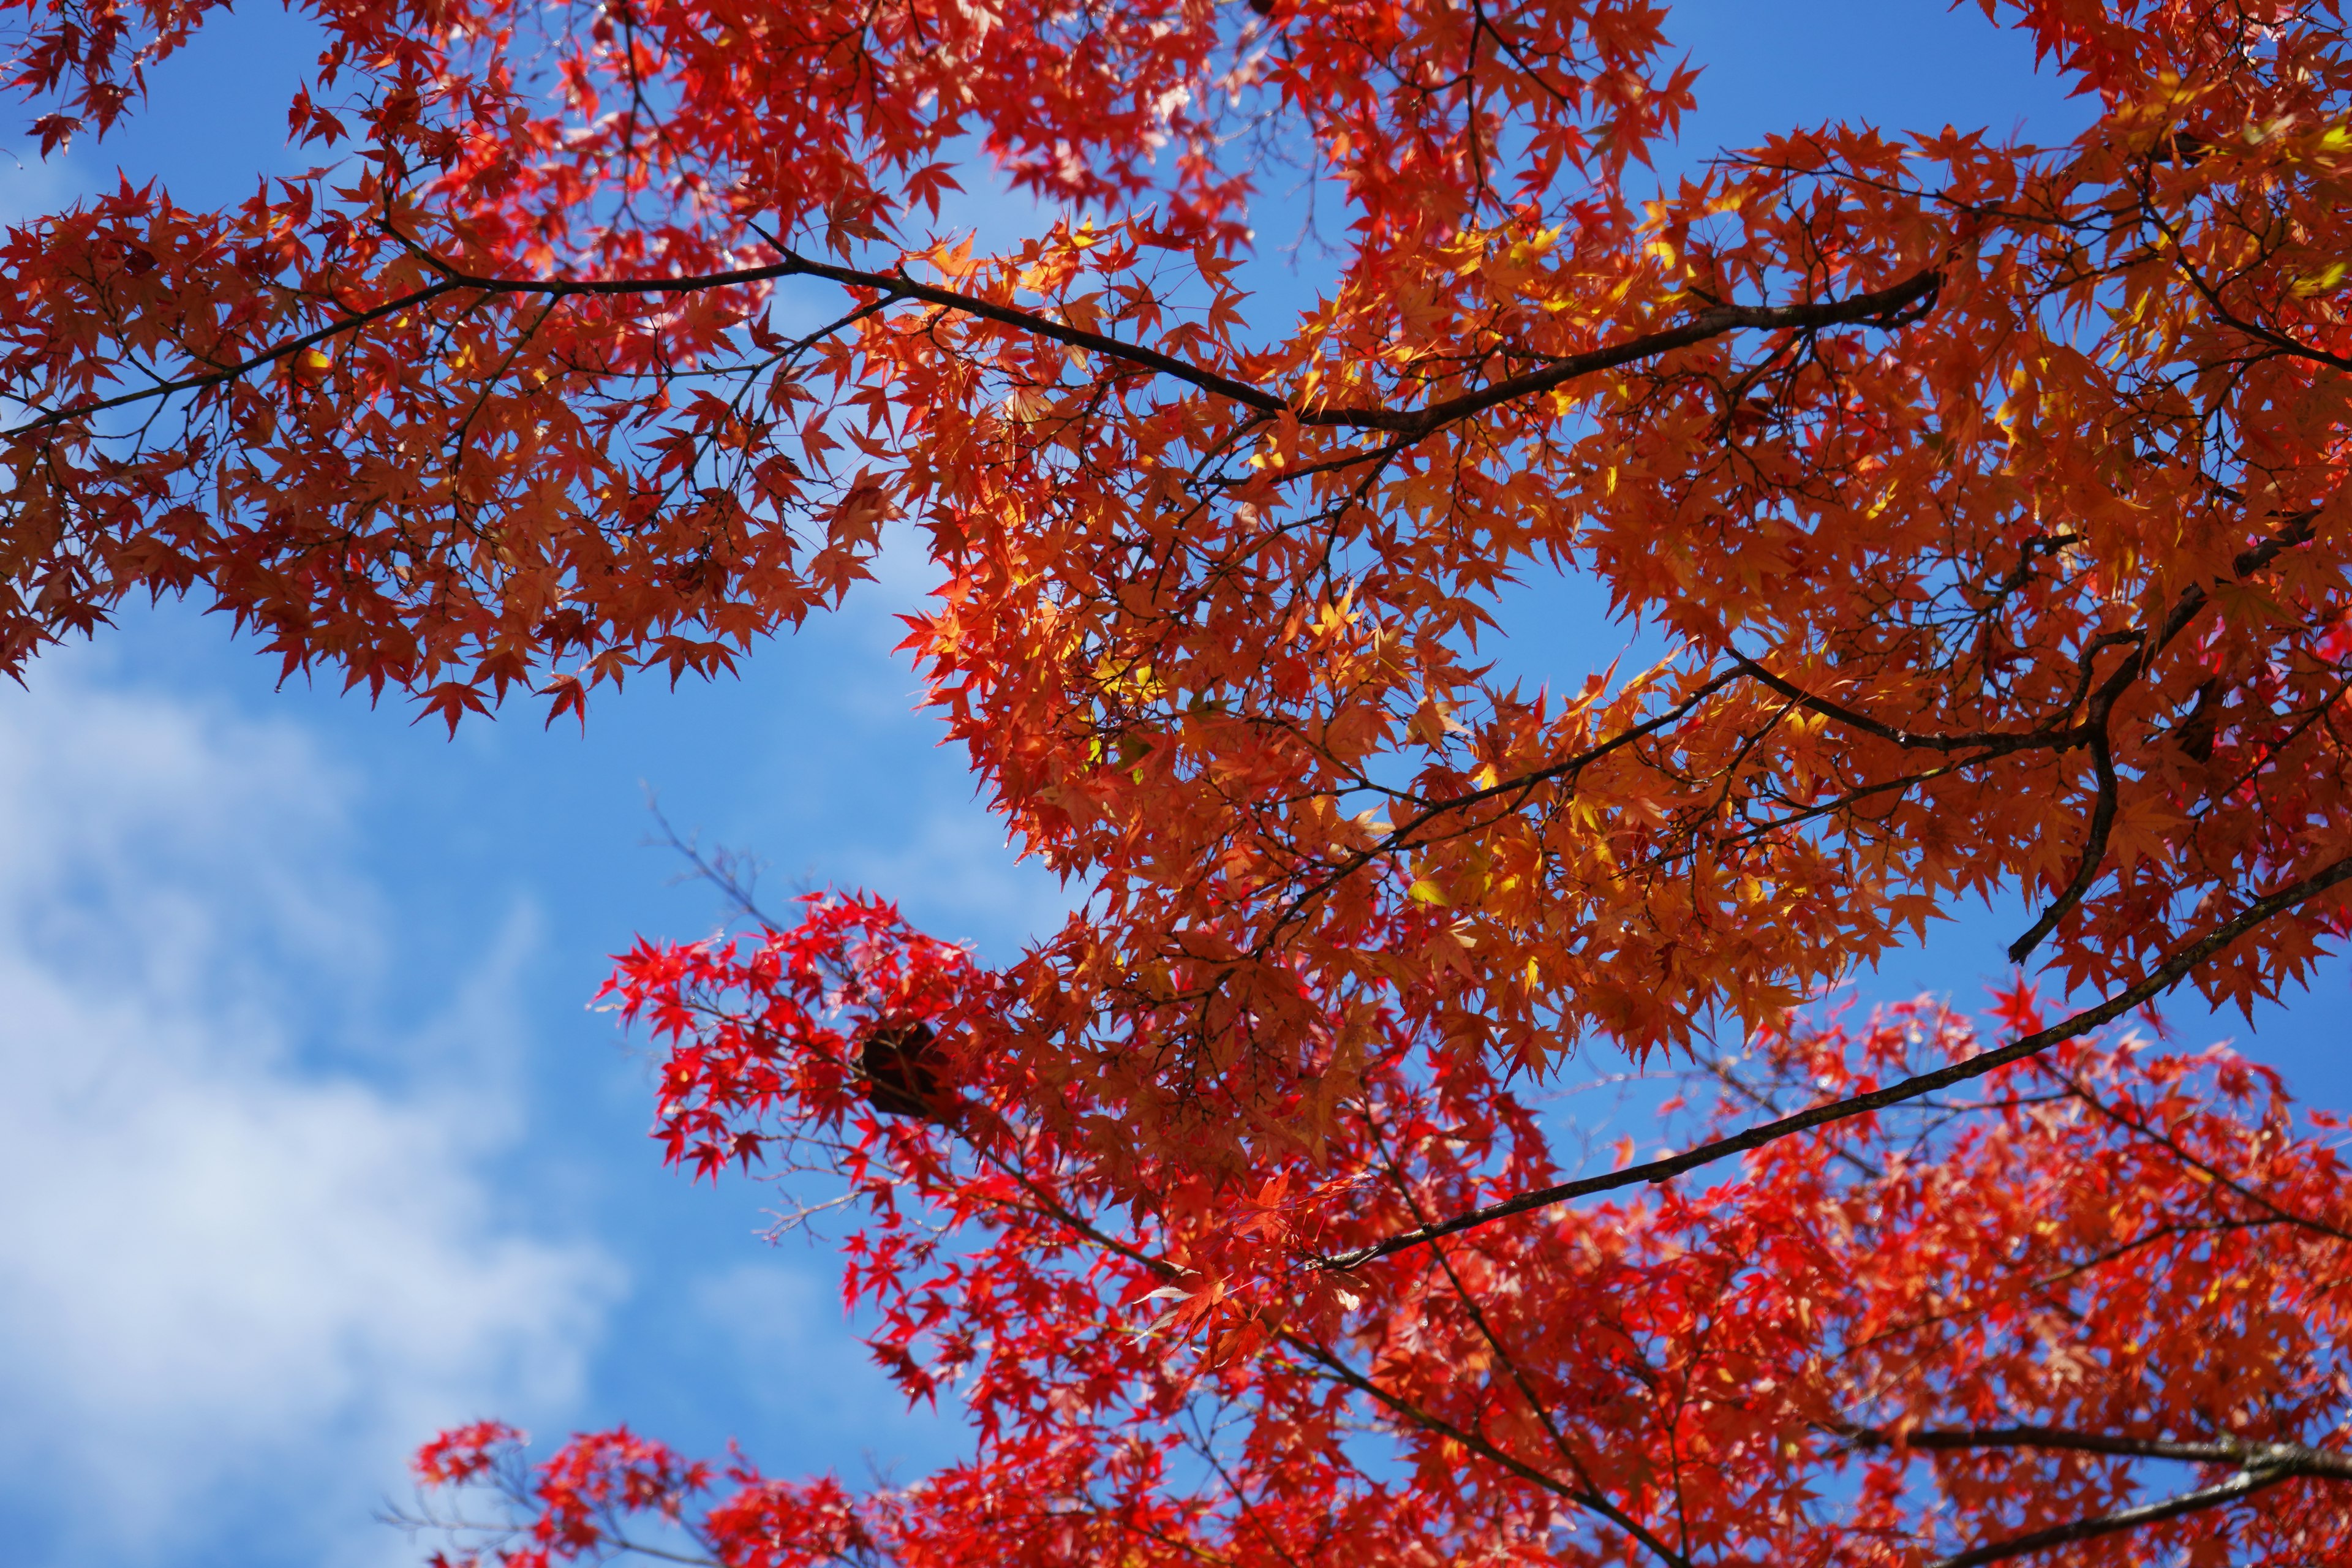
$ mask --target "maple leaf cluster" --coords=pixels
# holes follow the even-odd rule
[[[908,618],[908,653],[1014,841],[1083,892],[1069,921],[994,971],[863,898],[824,901],[735,945],[640,948],[623,967],[622,1005],[674,1043],[660,1133],[694,1167],[814,1163],[863,1205],[849,1278],[910,1393],[955,1388],[982,1415],[979,1456],[913,1489],[856,1497],[693,1468],[625,1433],[583,1440],[533,1471],[491,1427],[431,1450],[427,1479],[503,1487],[538,1553],[603,1552],[641,1514],[734,1562],[1315,1557],[1978,1563],[2039,1552],[2108,1562],[2342,1556],[2335,1168],[2251,1068],[2138,1053],[2102,1031],[2180,984],[2245,1008],[2304,980],[2352,920],[2346,376],[2352,372],[2352,45],[2335,5],[2275,0],[1979,0],[2091,106],[2069,141],[1836,122],[1768,138],[1669,183],[1649,173],[1697,89],[1650,0],[1137,0],[307,2],[324,49],[289,123],[324,164],[205,212],[149,184],[9,226],[0,251],[0,670],[144,593],[198,595],[275,653],[457,723],[527,689],[562,717],[632,675],[710,673],[837,602],[894,534],[927,552],[940,586]],[[4,0],[8,73],[47,148],[138,112],[144,75],[221,9],[208,0]],[[1995,1042],[1918,1008],[1867,1026],[1789,1021],[1959,900],[2021,891],[2035,911],[2008,953],[2047,973]],[[1584,1042],[1711,1082],[1688,1140],[1604,1177],[1555,1171],[1531,1092]],[[1662,647],[1649,666],[1512,685],[1486,662],[1507,587],[1576,577]],[[1256,184],[1286,163],[1344,210],[1312,301],[1280,320],[1249,291]],[[938,226],[961,157],[1055,214],[995,255]]]
[[[2350,1194],[2343,1163],[2267,1071],[2221,1049],[2171,1056],[2136,1039],[2070,1041],[1948,1092],[1776,1141],[1699,1185],[1633,1167],[1576,1183],[1601,1204],[1509,1208],[1512,1196],[1559,1182],[1545,1106],[1479,1065],[1450,1058],[1392,1013],[1371,1021],[1354,1097],[1317,1142],[1223,1173],[1145,1142],[1116,1171],[1096,1154],[1089,1130],[1117,1107],[1032,1076],[1001,1036],[1000,974],[908,929],[878,900],[812,896],[788,929],[632,951],[612,981],[618,1005],[667,1046],[659,1125],[676,1160],[703,1170],[764,1162],[839,1183],[826,1212],[847,1215],[844,1300],[871,1315],[874,1354],[912,1400],[961,1397],[975,1435],[971,1457],[911,1486],[775,1482],[739,1456],[721,1473],[619,1431],[579,1436],[533,1466],[517,1432],[490,1423],[447,1434],[419,1458],[422,1479],[494,1507],[439,1506],[475,1560],[528,1568],[632,1549],[682,1550],[722,1564],[1286,1562],[1984,1563],[2045,1552],[2079,1563],[2336,1562],[2352,1551]],[[1689,1068],[1706,1107],[1681,1128],[1703,1149],[1735,1120],[1977,1058],[1988,1046],[1967,1019],[1924,1003],[1801,1019]],[[952,1116],[895,1113],[860,1070],[860,1045],[920,998],[937,1007]],[[2023,985],[2001,1001],[2011,1026],[2037,1022]]]
[[[1652,195],[1635,179],[1693,100],[1657,7],[1630,0],[1550,0],[1499,8],[1355,0],[1261,16],[1203,5],[741,7],[693,3],[319,5],[325,50],[290,123],[333,164],[199,213],[150,184],[11,227],[0,250],[0,395],[7,398],[0,668],[142,591],[205,596],[295,669],[323,666],[456,722],[527,687],[563,715],[636,671],[715,672],[865,577],[894,521],[913,529],[943,578],[908,647],[1019,844],[1097,890],[1085,920],[1039,952],[1071,1031],[1105,999],[1157,1005],[1185,1081],[1255,1054],[1220,1003],[1311,968],[1338,1012],[1406,992],[1442,1035],[1538,1068],[1586,1035],[1671,1047],[1723,1016],[1760,1026],[1969,897],[2022,888],[2040,909],[2011,951],[2101,994],[2182,980],[2243,1005],[2300,980],[2343,921],[2351,862],[2336,709],[2352,675],[2342,568],[2345,221],[2352,67],[2332,12],[2178,3],[1993,5],[2102,112],[2065,145],[1835,124],[1741,150]],[[14,81],[59,136],[133,112],[143,71],[204,23],[208,5],[12,3]],[[1668,644],[1654,667],[1528,689],[1494,680],[1477,653],[1504,587],[1569,569]],[[1349,225],[1321,295],[1280,330],[1244,291],[1253,180],[1286,157],[1341,195]],[[975,148],[1005,180],[1073,213],[994,257],[923,229]]]

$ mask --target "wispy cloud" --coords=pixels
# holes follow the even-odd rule
[[[19,1561],[74,1563],[382,1561],[412,1554],[369,1513],[400,1481],[400,1454],[440,1423],[481,1413],[556,1413],[572,1399],[619,1272],[594,1247],[538,1233],[496,1201],[488,1169],[518,1121],[509,1081],[508,973],[532,937],[518,921],[448,1005],[402,1016],[397,936],[377,891],[349,869],[345,829],[356,790],[289,727],[84,684],[52,666],[0,700],[0,1174],[10,1200],[0,1218],[0,1498]]]

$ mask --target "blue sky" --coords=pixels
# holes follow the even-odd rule
[[[498,1413],[549,1436],[618,1419],[697,1452],[735,1436],[771,1470],[912,1475],[952,1448],[952,1421],[901,1409],[842,1321],[824,1250],[757,1240],[769,1194],[754,1183],[694,1187],[658,1165],[645,1057],[585,1004],[633,932],[701,935],[719,910],[648,837],[647,791],[678,827],[765,858],[772,887],[857,882],[896,897],[922,925],[1006,955],[1066,907],[1050,876],[1014,863],[890,648],[923,577],[902,552],[835,617],[760,651],[741,679],[600,700],[585,735],[520,712],[448,739],[404,711],[292,683],[190,606],[130,610],[96,643],[55,652],[0,699],[0,1166],[13,1201],[0,1217],[0,1542],[29,1565],[384,1564],[418,1555],[370,1513],[403,1492],[402,1456],[441,1423]],[[2031,124],[2062,135],[2081,113],[1975,13],[1910,3],[1773,5],[1677,5],[1673,31],[1707,68],[1684,155],[1836,115],[1910,126]],[[290,167],[281,111],[304,51],[300,28],[257,10],[160,72],[154,105],[131,132],[50,164],[0,165],[0,215],[36,213],[113,182],[160,174],[188,205],[242,195],[260,170]],[[2350,1105],[2341,969],[2260,1028],[2217,1023],[2322,1102]],[[1941,989],[1973,1003],[2021,921],[2002,910],[1965,919],[1886,966],[1873,994]],[[1570,683],[1617,644],[1557,589],[1513,595],[1508,667]],[[992,227],[1024,217],[981,195],[959,216]]]

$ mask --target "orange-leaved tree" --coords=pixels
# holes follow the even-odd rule
[[[862,1495],[705,1470],[616,1432],[522,1472],[491,1426],[428,1449],[428,1478],[501,1485],[528,1506],[510,1553],[602,1552],[628,1510],[677,1516],[726,1563],[1549,1559],[1703,1562],[2342,1561],[2345,1226],[2333,1163],[2249,1068],[2152,1056],[2098,1031],[2181,984],[2245,1005],[2301,980],[2352,915],[2340,701],[2351,679],[2343,300],[2352,237],[2352,47],[2332,5],[2264,0],[1982,0],[2086,100],[2088,128],[2063,144],[1843,123],[1765,140],[1665,188],[1648,174],[1696,80],[1643,0],[901,0],[309,3],[325,46],[291,123],[324,166],[209,212],[148,184],[8,229],[0,308],[5,668],[136,593],[195,593],[257,631],[284,664],[410,693],[451,723],[528,689],[562,715],[635,670],[709,671],[835,603],[904,522],[940,575],[908,646],[1016,841],[1084,890],[1078,913],[1000,971],[845,898],[730,942],[634,953],[615,984],[674,1045],[663,1124],[679,1158],[827,1163],[871,1205],[848,1257],[895,1375],[972,1402],[975,1458],[919,1487]],[[1852,1028],[1796,1011],[1960,899],[2008,891],[2033,903],[2010,957],[2050,971],[2053,1016],[2021,988],[1995,1040],[1931,1012]],[[206,22],[213,0],[8,0],[12,71],[46,146],[138,112],[142,71]],[[1712,1083],[1680,1152],[1596,1177],[1556,1172],[1528,1090],[1589,1040]],[[1512,687],[1481,662],[1506,585],[1578,574],[1662,641],[1649,668]],[[1345,208],[1320,292],[1282,321],[1244,295],[1254,173],[1286,160]],[[935,230],[960,158],[1063,215],[998,255]]]

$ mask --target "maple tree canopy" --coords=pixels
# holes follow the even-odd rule
[[[861,1491],[692,1464],[625,1431],[580,1437],[534,1469],[495,1424],[448,1434],[420,1458],[426,1479],[507,1497],[487,1549],[519,1565],[660,1542],[730,1563],[1863,1563],[2341,1562],[2352,1557],[2347,1197],[2336,1159],[2261,1073],[2228,1057],[2170,1058],[2098,1032],[2180,984],[2244,1005],[2301,981],[2347,922],[2346,374],[2352,371],[2352,48],[2332,0],[1980,0],[2089,106],[2070,142],[1843,122],[1775,137],[1664,185],[1650,171],[1698,85],[1643,0],[891,0],[309,1],[324,49],[290,125],[322,166],[206,212],[151,184],[8,228],[0,311],[2,669],[143,591],[223,607],[283,660],[459,721],[527,691],[561,717],[635,672],[709,672],[836,603],[902,524],[940,575],[907,644],[1016,842],[1081,890],[1079,912],[1001,971],[845,895],[729,940],[633,952],[614,984],[671,1047],[661,1131],[682,1162],[814,1166],[849,1183],[849,1287],[902,1385],[969,1402],[973,1457],[922,1482]],[[5,0],[12,76],[47,149],[140,112],[142,73],[206,23],[218,0]],[[2021,891],[2034,911],[2011,950],[2063,1009],[2020,982],[1990,1035],[1928,1007],[1858,1019],[1799,1010],[1958,900]],[[1595,1176],[1554,1163],[1541,1094],[1579,1044],[1698,1076],[1671,1153]],[[1507,686],[1487,672],[1501,589],[1567,575],[1662,640],[1652,666]],[[1300,168],[1340,211],[1311,301],[1282,313],[1244,293],[1255,180]],[[1060,213],[998,255],[936,228],[960,164]]]

